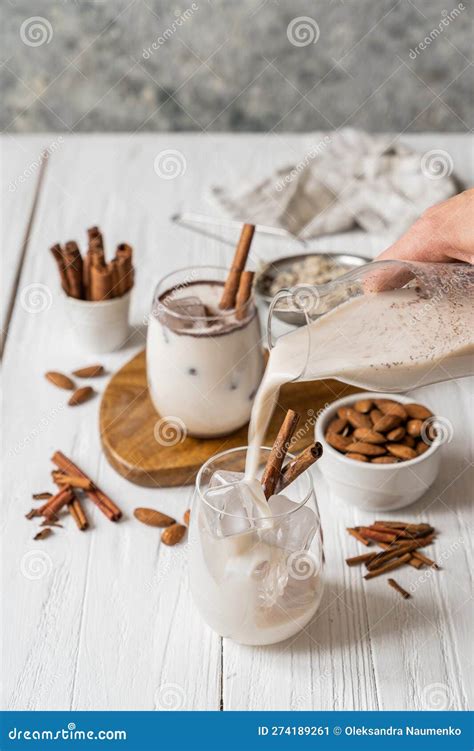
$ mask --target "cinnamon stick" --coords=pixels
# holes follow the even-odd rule
[[[74,496],[74,499],[68,503],[68,510],[71,515],[76,523],[79,530],[83,531],[87,529],[89,525],[88,521],[82,506],[77,496]]]
[[[252,288],[255,272],[251,271],[244,271],[241,273],[239,285],[236,297],[236,319],[241,320],[247,316],[248,311],[247,308],[247,303],[251,296]]]
[[[274,494],[280,479],[281,468],[292,436],[299,420],[299,415],[290,408],[286,414],[270,453],[264,470],[262,475],[261,482],[265,496],[267,499]]]
[[[239,286],[241,273],[244,270],[250,248],[255,230],[255,225],[251,224],[244,224],[241,233],[231,266],[224,287],[219,306],[222,310],[231,309],[235,307],[237,293]]]
[[[388,550],[385,552],[377,554],[373,560],[368,563],[367,567],[369,571],[376,569],[383,565],[390,560],[398,557],[402,554],[408,553],[414,551],[417,547],[416,543],[411,543],[410,545],[404,546],[397,546],[392,550]]]
[[[399,558],[391,561],[376,569],[368,572],[364,577],[364,579],[368,580],[393,570],[402,566],[410,560],[410,553],[406,553]]]
[[[68,292],[69,296],[79,299],[83,299],[83,271],[82,258],[76,241],[68,241],[65,245],[64,251],[62,253],[65,266],[65,272],[68,284]]]
[[[61,451],[56,451],[52,458],[53,463],[65,472],[74,476],[78,476],[86,479],[91,482],[92,487],[85,490],[86,494],[111,521],[116,521],[121,518],[122,514],[118,507],[104,492],[93,483],[87,475],[83,472],[69,459]]]
[[[372,543],[364,537],[360,533],[357,528],[346,528],[348,533],[359,541],[366,546],[368,546]]]
[[[70,487],[65,487],[61,489],[42,506],[36,510],[33,516],[44,516],[51,517],[56,515],[58,511],[73,499],[73,493]]]
[[[89,478],[86,478],[79,476],[70,475],[60,470],[52,470],[52,476],[53,480],[57,485],[62,486],[68,486],[75,488],[86,490],[91,489],[93,485]]]
[[[50,249],[53,256],[56,262],[59,272],[61,280],[61,285],[65,293],[69,295],[69,285],[67,276],[66,271],[66,267],[62,249],[59,244],[54,244]]]
[[[389,578],[387,581],[388,585],[392,587],[394,589],[405,599],[409,598],[410,594],[397,583],[395,579]]]
[[[91,301],[102,301],[112,298],[113,282],[112,269],[107,266],[102,267],[94,264],[93,260],[90,267],[90,286],[89,293]]]
[[[131,246],[126,243],[122,243],[117,246],[115,260],[115,268],[114,270],[116,278],[118,278],[118,290],[115,290],[115,296],[120,296],[126,293],[133,286],[134,278],[133,266],[132,262],[133,250]]]
[[[366,538],[379,542],[392,543],[397,539],[397,535],[393,533],[387,533],[375,530],[368,527],[358,527],[358,529],[362,535]]]
[[[281,472],[280,479],[277,488],[277,492],[279,492],[288,486],[293,482],[314,463],[322,456],[323,449],[321,443],[317,442],[305,449],[293,459],[287,463]]]
[[[370,553],[364,554],[346,559],[346,565],[353,566],[365,563],[368,563],[375,558],[377,554],[375,553]]]

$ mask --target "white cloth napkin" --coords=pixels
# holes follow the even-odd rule
[[[351,129],[345,129],[331,134],[314,134],[312,145],[297,164],[283,167],[259,184],[248,189],[232,189],[217,186],[212,188],[212,194],[223,209],[235,219],[282,228],[301,239],[348,230],[357,227],[371,233],[389,232],[397,235],[406,230],[426,208],[458,193],[456,181],[452,174],[452,161],[448,153],[441,149],[434,149],[423,154],[419,153],[388,135],[373,135]]]

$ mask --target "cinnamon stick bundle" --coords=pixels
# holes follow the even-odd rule
[[[299,419],[299,415],[290,408],[286,414],[267,460],[262,476],[261,481],[265,496],[267,499],[274,494],[278,483],[280,479],[280,472],[293,434]]]
[[[56,451],[52,458],[53,463],[67,474],[81,477],[87,480],[91,483],[91,487],[85,490],[86,494],[111,521],[116,521],[120,519],[122,515],[121,511],[118,507],[101,489],[94,485],[88,476],[83,472],[69,459],[61,451]]]
[[[236,304],[236,298],[240,282],[240,278],[245,266],[254,234],[255,230],[255,225],[251,224],[244,224],[241,233],[231,266],[224,287],[221,299],[219,305],[220,308],[226,310],[234,308]]]

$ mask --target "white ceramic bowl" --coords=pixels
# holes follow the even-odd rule
[[[332,403],[319,415],[315,430],[316,438],[323,446],[323,453],[318,465],[334,494],[348,503],[366,510],[377,511],[395,510],[410,505],[425,493],[436,479],[439,468],[441,442],[434,442],[425,453],[413,459],[395,464],[371,464],[347,458],[327,443],[324,436],[328,424],[336,415],[338,409],[342,406],[348,406],[361,399],[385,398],[407,403],[414,402],[413,398],[399,395],[368,392],[349,395]]]

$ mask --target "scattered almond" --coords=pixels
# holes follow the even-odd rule
[[[387,444],[386,447],[391,454],[396,457],[405,460],[409,460],[417,457],[417,453],[413,449],[405,445],[401,444]]]
[[[364,414],[369,413],[372,407],[372,400],[368,399],[362,399],[364,400],[359,400],[355,402],[354,406],[355,410]]]
[[[156,527],[167,527],[176,524],[176,520],[173,518],[154,509],[139,507],[134,510],[134,515],[136,519],[145,524]]]
[[[84,386],[86,387],[81,387],[75,390],[71,396],[68,402],[69,406],[77,406],[85,402],[94,396],[95,392],[93,388],[89,386]]]
[[[92,378],[104,375],[105,371],[104,367],[99,364],[88,366],[73,371],[73,375],[74,375],[80,378]]]
[[[422,405],[415,403],[410,403],[404,405],[406,411],[409,417],[417,419],[425,420],[431,417],[433,417],[433,413],[426,407]]]
[[[185,524],[189,527],[190,521],[190,509],[187,509],[184,514],[183,519]]]
[[[368,462],[369,460],[367,457],[362,454],[350,452],[346,453],[346,457],[351,459],[360,461],[364,462]]]
[[[41,530],[35,535],[33,539],[36,540],[41,540],[45,539],[50,536],[53,532],[54,531],[50,528],[52,527],[45,527],[45,528]]]
[[[383,434],[369,428],[357,428],[354,432],[354,437],[359,440],[374,444],[382,444],[386,442],[386,438]]]
[[[66,375],[62,373],[54,371],[50,371],[45,374],[46,379],[53,383],[56,387],[61,388],[67,390],[73,390],[75,387],[73,380]]]
[[[172,546],[180,542],[186,532],[186,527],[181,524],[176,523],[164,529],[161,538],[162,542],[167,545]]]

